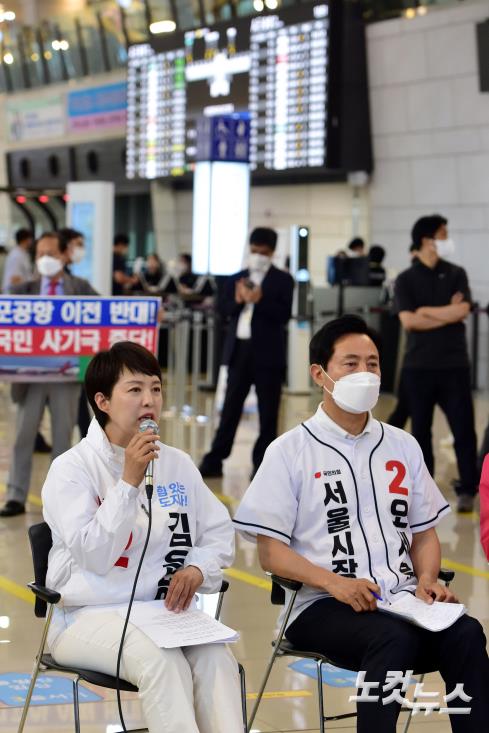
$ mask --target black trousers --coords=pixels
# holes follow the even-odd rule
[[[397,404],[387,420],[387,424],[404,429],[407,421],[409,418],[409,400],[403,378],[404,370],[401,373],[399,383]]]
[[[277,426],[283,376],[283,370],[259,368],[256,365],[250,340],[237,340],[232,362],[229,367],[227,387],[220,422],[209,453],[205,456],[205,461],[212,465],[218,464],[229,456],[231,452],[237,428],[240,422],[243,406],[251,386],[255,384],[259,415],[259,434],[253,448],[252,457],[254,468],[258,468],[268,445],[277,437]]]
[[[381,612],[356,613],[351,607],[332,598],[326,598],[313,603],[287,628],[286,637],[299,649],[322,652],[340,666],[366,672],[365,681],[378,682],[379,686],[370,691],[370,695],[379,695],[379,702],[357,702],[357,733],[395,733],[400,706],[397,702],[382,705],[382,696],[388,696],[391,692],[381,692],[388,671],[411,670],[418,673],[439,670],[445,682],[447,695],[458,683],[463,683],[463,691],[473,699],[467,704],[458,697],[446,704],[441,696],[430,701],[440,703],[441,707],[472,707],[469,715],[456,714],[449,716],[453,733],[480,733],[489,727],[489,660],[486,650],[486,641],[480,622],[464,614],[452,627],[440,632],[430,632]],[[412,701],[413,686],[405,696]],[[442,719],[442,715],[434,712],[432,716]]]
[[[454,437],[454,446],[457,460],[460,482],[457,486],[457,492],[463,494],[476,495],[479,479],[477,472],[477,442],[474,424],[474,414],[471,387],[470,372],[469,368],[445,369],[413,369],[405,368],[402,375],[403,384],[408,400],[413,434],[421,446],[426,464],[430,473],[434,475],[434,461],[432,443],[432,426],[434,406],[438,405],[444,412]]]

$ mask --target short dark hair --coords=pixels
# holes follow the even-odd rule
[[[334,352],[336,342],[344,336],[351,334],[365,334],[372,340],[380,354],[381,348],[381,342],[379,334],[374,329],[370,328],[364,320],[360,316],[346,314],[325,324],[313,336],[309,345],[309,360],[310,364],[320,364],[325,370]]]
[[[63,241],[66,246],[74,239],[85,236],[81,232],[72,228],[66,227],[58,230],[61,237]]]
[[[114,236],[113,242],[113,246],[116,246],[120,244],[127,246],[129,246],[129,237],[125,234],[123,233],[119,233]]]
[[[105,428],[109,416],[97,407],[94,396],[100,391],[105,397],[110,398],[114,387],[125,368],[133,374],[140,373],[158,377],[162,382],[161,369],[155,356],[143,346],[129,341],[115,343],[109,350],[100,352],[93,358],[87,369],[84,382],[88,400],[101,427]]]
[[[433,215],[421,217],[415,223],[411,232],[411,237],[413,250],[417,250],[421,249],[423,238],[433,238],[435,234],[441,226],[447,225],[448,221],[447,219],[438,214],[433,214]]]
[[[277,244],[277,240],[278,236],[276,231],[273,229],[265,227],[259,227],[252,230],[249,239],[249,244],[252,244],[268,246],[271,250],[275,250]]]
[[[16,231],[15,237],[16,243],[19,244],[25,241],[30,238],[33,238],[33,233],[30,229],[22,228]]]
[[[35,243],[36,247],[38,243],[41,239],[47,238],[56,239],[58,243],[59,250],[62,254],[66,250],[67,244],[63,240],[59,232],[54,230],[52,231],[46,231],[41,234],[37,239]]]
[[[188,253],[181,253],[180,252],[179,257],[184,260],[189,268],[191,268],[192,264],[192,256]]]
[[[352,250],[352,251],[357,249],[364,248],[365,247],[365,243],[363,239],[359,237],[354,237],[350,242],[348,246],[348,249]]]
[[[384,248],[380,245],[375,244],[371,246],[368,255],[369,261],[379,264],[383,262],[386,253]]]

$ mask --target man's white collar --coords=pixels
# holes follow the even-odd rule
[[[370,411],[368,414],[368,419],[364,429],[360,434],[356,435],[351,434],[335,422],[332,418],[327,415],[322,406],[322,402],[321,401],[315,414],[315,417],[319,422],[327,431],[332,433],[337,437],[345,438],[351,440],[356,440],[372,431],[373,427],[373,419]]]

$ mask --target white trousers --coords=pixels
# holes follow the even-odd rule
[[[150,733],[242,733],[243,723],[241,708],[238,665],[229,649],[223,644],[199,645],[173,649],[161,649],[152,640],[130,622],[127,628],[121,664],[121,677],[138,687],[144,716]],[[86,668],[115,676],[118,651],[124,620],[113,612],[84,614],[58,636],[51,648],[52,655],[58,663]]]

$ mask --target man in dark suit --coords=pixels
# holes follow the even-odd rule
[[[220,423],[209,452],[204,457],[199,469],[204,477],[222,477],[222,461],[230,455],[235,435],[241,416],[243,406],[251,385],[255,385],[258,402],[260,431],[253,449],[253,473],[259,467],[267,447],[276,437],[281,390],[286,364],[285,328],[291,315],[294,282],[291,276],[273,266],[271,261],[277,242],[277,232],[268,228],[256,228],[250,235],[250,251],[248,268],[230,277],[228,281],[222,305],[223,314],[231,318],[223,355],[223,362],[228,364],[228,381]]]
[[[13,385],[12,396],[18,407],[16,434],[11,465],[7,483],[7,502],[0,511],[0,516],[7,517],[24,513],[30,482],[35,440],[46,404],[50,405],[52,441],[52,458],[56,457],[70,448],[72,432],[77,418],[80,384],[75,382],[47,382],[45,383],[22,383]],[[37,276],[32,280],[23,283],[12,288],[12,294],[52,296],[56,295],[98,295],[87,281],[68,274],[64,271],[65,259],[63,250],[64,244],[58,233],[48,232],[40,236],[36,244],[36,260]]]

